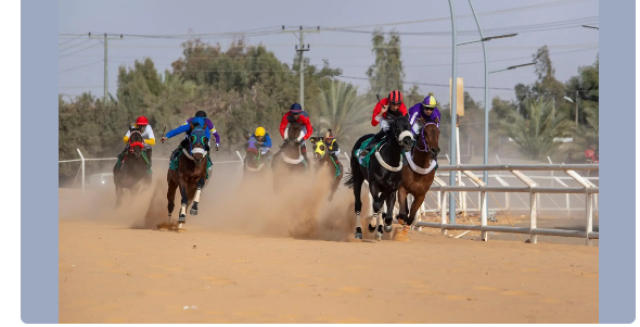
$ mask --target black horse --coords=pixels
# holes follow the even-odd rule
[[[366,180],[369,185],[370,192],[373,199],[373,213],[378,225],[375,239],[381,240],[384,232],[379,220],[384,199],[388,210],[383,215],[386,232],[392,232],[393,210],[396,200],[396,193],[401,183],[403,165],[401,157],[403,152],[411,151],[413,137],[410,131],[410,123],[406,116],[393,117],[387,119],[390,127],[386,133],[385,141],[379,148],[372,151],[368,169],[359,164],[358,151],[364,141],[371,138],[373,134],[366,135],[357,140],[351,152],[350,164],[351,168],[351,173],[347,175],[344,185],[354,189],[355,201],[355,211],[357,218],[355,238],[362,239],[362,232],[360,220],[360,215],[362,204],[360,197],[362,183]],[[369,231],[373,233],[377,228],[369,224]],[[385,198],[381,197],[381,192]],[[371,223],[375,222],[372,218]]]

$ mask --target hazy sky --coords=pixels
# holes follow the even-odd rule
[[[402,57],[406,74],[405,89],[410,88],[412,82],[448,85],[451,74],[451,24],[448,0],[401,0],[391,1],[369,0],[332,0],[314,1],[292,0],[247,1],[163,0],[59,0],[59,34],[111,33],[115,34],[160,35],[221,33],[266,28],[271,31],[282,25],[336,27],[367,26],[356,29],[371,32],[380,23],[386,32],[394,28],[401,32],[428,32],[436,35],[402,35]],[[544,44],[549,45],[558,80],[565,81],[577,72],[578,67],[592,64],[597,57],[599,41],[598,30],[585,28],[579,25],[598,25],[599,3],[594,0],[516,0],[475,0],[474,5],[485,33],[491,35],[519,32],[516,37],[494,40],[487,43],[488,53],[491,71],[531,61],[531,55]],[[59,42],[59,92],[72,96],[88,90],[99,96],[103,94],[104,48],[99,41],[81,37],[74,40],[61,36]],[[364,78],[366,69],[374,62],[370,46],[371,34],[322,31],[305,35],[305,43],[311,44],[311,50],[305,53],[314,65],[321,66],[323,58],[329,60],[331,66],[341,68],[345,76]],[[109,41],[109,91],[115,94],[118,65],[133,66],[134,60],[151,57],[159,71],[170,68],[171,62],[182,56],[181,39],[138,38],[125,36],[122,40]],[[476,100],[483,101],[483,90],[471,88],[483,86],[482,46],[478,43],[459,47],[458,76],[465,78],[465,88]],[[248,44],[262,43],[283,62],[292,63],[297,37],[290,32],[248,37]],[[467,0],[454,0],[460,41],[478,39],[477,29]],[[490,75],[490,86],[498,88],[511,88],[518,83],[534,82],[534,70],[531,66]],[[424,93],[432,92],[444,103],[448,103],[449,87],[419,86]],[[490,97],[513,98],[513,90],[491,90]],[[343,78],[365,90],[369,81]],[[220,42],[225,49],[231,39],[218,39],[207,42]]]

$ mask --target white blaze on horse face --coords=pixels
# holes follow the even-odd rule
[[[206,152],[203,148],[194,148],[193,150],[192,148],[192,152],[195,156],[195,154],[202,154],[203,156],[207,154],[207,150]]]
[[[413,134],[408,130],[404,130],[406,131],[401,132],[398,138],[399,143],[403,142],[401,141],[406,137],[410,137],[413,141]]]

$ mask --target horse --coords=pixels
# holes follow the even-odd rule
[[[202,126],[197,125],[192,131],[187,143],[189,144],[189,149],[183,148],[179,158],[177,170],[169,169],[167,175],[168,189],[167,193],[168,207],[167,205],[169,221],[175,206],[174,202],[177,188],[180,190],[181,200],[181,206],[178,223],[180,229],[186,222],[186,210],[190,203],[194,202],[189,213],[194,216],[198,214],[198,207],[201,192],[208,182],[207,175],[207,162],[205,146],[208,141]]]
[[[128,189],[133,194],[133,188],[141,181],[143,181],[135,194],[139,193],[143,186],[151,184],[152,175],[148,173],[148,160],[144,148],[144,144],[140,129],[135,127],[130,127],[130,135],[128,143],[128,152],[124,154],[120,162],[116,163],[113,169],[113,175],[116,192],[116,208],[120,207],[121,203],[121,198],[123,189]]]
[[[316,168],[320,169],[325,166],[328,166],[329,168],[330,175],[333,180],[331,188],[331,192],[328,198],[328,202],[332,201],[334,195],[342,179],[344,173],[344,169],[342,164],[338,160],[334,160],[330,153],[326,144],[322,140],[322,138],[317,137],[313,137],[309,139],[313,145],[314,151],[314,157],[317,161]]]
[[[296,173],[306,172],[308,163],[304,161],[304,158],[301,152],[301,142],[305,141],[298,141],[298,137],[300,137],[302,132],[302,124],[295,122],[290,124],[289,128],[285,132],[285,138],[278,151],[273,158],[271,166],[275,175],[280,166],[290,175]],[[281,178],[274,178],[274,189],[279,190],[280,188]]]
[[[372,138],[374,134],[369,134],[359,138],[352,149],[350,162],[351,172],[347,176],[344,185],[353,189],[355,198],[356,228],[355,239],[362,239],[362,232],[360,220],[360,215],[362,204],[360,197],[362,183],[367,180],[373,201],[373,208],[374,216],[368,227],[369,232],[376,232],[375,236],[377,240],[381,240],[384,232],[380,220],[380,216],[383,203],[382,193],[385,197],[387,212],[382,215],[385,225],[384,230],[388,233],[392,231],[393,211],[396,200],[396,193],[400,185],[402,176],[402,153],[411,150],[413,139],[408,118],[404,116],[386,118],[390,126],[386,133],[385,142],[378,148],[374,147],[369,154],[371,158],[367,169],[360,164],[358,153],[364,141]],[[378,227],[373,226],[374,218]]]
[[[437,122],[428,122],[422,128],[416,144],[411,151],[405,154],[408,165],[404,165],[402,171],[402,182],[398,190],[399,212],[397,220],[403,227],[406,234],[407,227],[412,225],[414,221],[416,213],[422,204],[427,193],[435,178],[436,159],[440,149],[438,145],[439,133]],[[411,194],[414,199],[409,213],[407,194]]]
[[[245,158],[243,164],[243,177],[252,176],[258,176],[263,175],[268,170],[264,169],[267,157],[262,155],[259,148],[255,144],[257,141],[255,137],[252,136],[247,139],[247,143],[245,145]]]

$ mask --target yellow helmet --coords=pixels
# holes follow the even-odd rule
[[[257,137],[261,137],[265,136],[266,132],[264,128],[262,127],[258,127],[255,132],[255,136]]]

